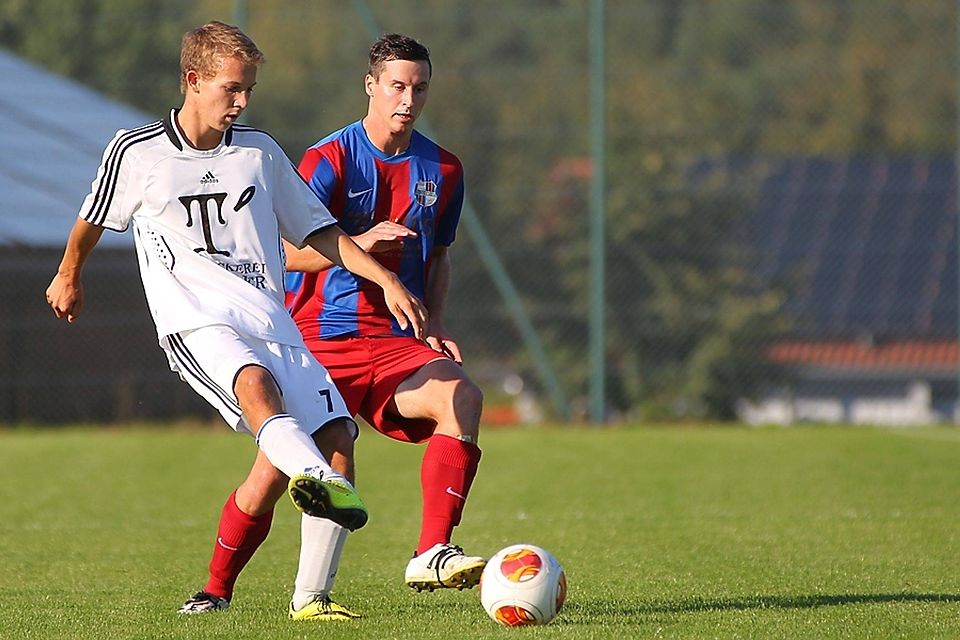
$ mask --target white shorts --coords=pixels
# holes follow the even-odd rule
[[[178,372],[183,380],[220,412],[225,421],[237,432],[253,433],[242,412],[234,392],[235,379],[242,367],[253,365],[261,366],[271,373],[281,392],[285,411],[295,418],[305,433],[310,435],[334,419],[343,418],[352,419],[344,401],[327,370],[304,347],[275,343],[240,334],[227,325],[214,325],[167,336],[160,341],[172,370]],[[357,436],[357,426],[353,423],[353,437]]]

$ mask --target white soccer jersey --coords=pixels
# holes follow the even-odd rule
[[[88,222],[121,232],[132,222],[145,295],[161,341],[166,336],[203,326],[226,324],[240,332],[283,344],[302,344],[302,338],[284,306],[284,259],[280,235],[299,248],[310,233],[335,223],[335,219],[304,183],[279,145],[266,133],[245,125],[235,125],[226,131],[218,148],[200,151],[188,145],[177,127],[174,110],[163,120],[130,131],[120,130],[105,151],[98,173],[78,215]]]

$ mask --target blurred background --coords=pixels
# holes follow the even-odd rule
[[[110,234],[86,268],[87,310],[73,326],[56,322],[42,297],[105,146],[116,130],[154,121],[180,102],[178,79],[180,36],[211,18],[241,25],[267,55],[245,122],[272,132],[296,164],[307,146],[366,113],[362,84],[370,42],[382,32],[401,31],[429,45],[435,72],[421,129],[464,161],[468,200],[453,253],[454,280],[446,323],[462,345],[469,374],[484,387],[486,423],[735,420],[757,423],[834,422],[908,425],[958,421],[957,107],[959,6],[946,0],[318,0],[299,2],[275,0],[0,0],[0,247],[0,424],[216,418],[167,367],[146,309],[129,236]]]

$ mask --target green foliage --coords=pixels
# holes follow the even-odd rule
[[[107,94],[152,113],[160,113],[179,99],[179,41],[186,28],[195,21],[194,3],[172,3],[161,0],[84,0],[76,2],[57,0],[37,0],[29,3],[12,3],[0,11],[1,44],[64,75],[73,77]]]
[[[703,158],[863,153],[952,153],[955,143],[955,3],[940,1],[693,0],[607,1],[606,6],[606,105],[607,348],[610,410],[622,415],[729,416],[733,402],[772,375],[762,356],[765,344],[789,324],[779,308],[789,291],[761,289],[740,237],[763,174],[729,176],[693,183],[689,168]],[[268,55],[247,120],[274,133],[296,162],[305,147],[365,113],[362,83],[370,37],[356,6],[368,6],[384,31],[402,31],[424,40],[432,49],[435,72],[427,114],[440,143],[460,155],[466,168],[468,195],[516,284],[569,395],[578,402],[586,395],[589,298],[588,189],[590,180],[588,3],[578,0],[529,0],[523,3],[378,0],[349,4],[324,0],[300,3],[265,0],[249,4],[247,29]],[[11,1],[0,5],[0,44],[157,115],[178,101],[177,58],[180,33],[210,17],[232,21],[233,3],[147,0]],[[454,254],[455,282],[448,321],[471,362],[516,370],[533,379],[534,369],[472,243],[460,241]]]
[[[0,577],[0,636],[7,640],[168,638],[173,639],[396,638],[426,640],[460,637],[482,639],[525,637],[594,640],[632,638],[954,638],[960,635],[960,586],[957,569],[960,539],[954,534],[960,495],[960,469],[955,463],[960,443],[955,429],[758,429],[726,428],[644,429],[490,429],[480,438],[485,454],[455,541],[475,553],[490,554],[514,541],[540,544],[557,555],[570,578],[568,601],[557,620],[541,629],[502,629],[485,616],[475,591],[416,594],[402,584],[402,572],[417,535],[420,508],[418,466],[423,448],[394,442],[365,430],[358,442],[359,486],[372,513],[369,525],[348,539],[335,596],[366,617],[349,623],[293,623],[284,616],[296,566],[299,520],[289,503],[279,504],[270,537],[239,580],[232,609],[212,616],[179,617],[174,609],[203,582],[221,505],[253,459],[254,443],[221,427],[215,431],[147,427],[128,430],[0,431],[0,532],[4,565]],[[594,477],[580,473],[584,460],[599,460],[605,473]]]

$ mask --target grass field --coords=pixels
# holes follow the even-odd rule
[[[571,585],[566,607],[552,624],[537,628],[502,629],[484,615],[475,591],[416,594],[402,584],[402,570],[415,542],[419,524],[418,447],[394,443],[365,430],[358,444],[360,488],[371,511],[370,525],[350,538],[334,595],[366,616],[358,622],[294,623],[284,617],[296,564],[298,518],[290,504],[280,504],[271,536],[239,581],[233,608],[222,614],[181,618],[174,609],[203,582],[220,506],[253,457],[253,442],[224,428],[4,430],[0,440],[0,638],[352,639],[541,638],[587,639],[664,638],[960,638],[960,429],[900,430],[821,428],[765,429],[705,428],[537,429],[489,430],[482,437],[484,456],[464,521],[454,538],[471,552],[489,554],[511,542],[534,542],[554,552],[564,565]]]

